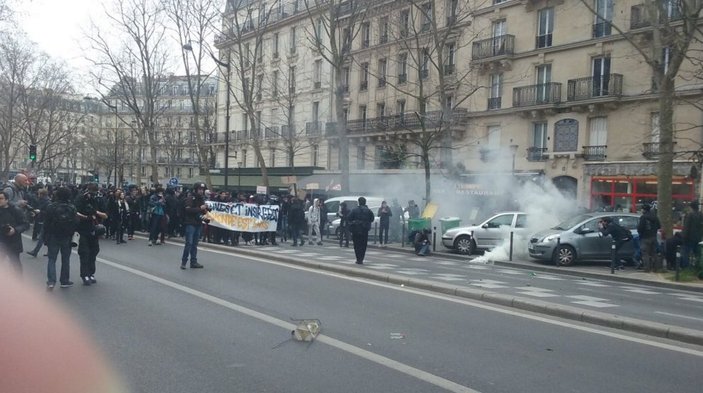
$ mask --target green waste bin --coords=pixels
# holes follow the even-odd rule
[[[441,234],[443,234],[448,230],[454,228],[459,227],[461,222],[460,218],[456,217],[444,217],[439,219],[440,222]]]
[[[424,229],[430,229],[431,227],[431,220],[428,218],[419,218],[417,219],[409,219],[408,222],[408,232],[416,231],[420,231]]]

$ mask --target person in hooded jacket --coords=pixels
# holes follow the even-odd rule
[[[22,268],[20,255],[23,251],[21,233],[29,228],[29,224],[24,213],[20,208],[10,205],[10,198],[7,192],[0,190],[0,246],[7,255],[9,260],[18,272],[22,273]]]
[[[657,232],[662,227],[656,213],[651,210],[651,205],[647,204],[642,205],[643,213],[639,220],[637,228],[641,246],[642,254],[642,265],[638,266],[638,270],[644,269],[645,272],[656,271],[662,267],[659,259],[657,256]]]
[[[315,233],[316,243],[318,245],[322,245],[322,242],[320,230],[321,214],[320,203],[319,199],[315,198],[312,205],[308,211],[308,244],[312,245],[314,240],[313,236],[313,232]]]
[[[185,270],[190,257],[190,267],[193,269],[199,269],[205,267],[198,262],[197,252],[203,224],[203,219],[208,212],[208,208],[205,202],[204,193],[206,187],[204,183],[196,183],[192,193],[184,200],[184,220],[183,220],[185,235],[185,243],[181,259],[180,269]]]

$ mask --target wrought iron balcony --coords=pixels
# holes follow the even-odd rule
[[[360,83],[360,90],[363,91],[367,90],[368,88],[368,80],[362,80]]]
[[[453,64],[445,64],[444,67],[444,75],[450,75],[454,74],[455,70],[455,65]]]
[[[583,146],[583,156],[584,160],[589,161],[604,161],[606,157],[607,145],[596,145],[592,146]]]
[[[523,107],[550,104],[555,104],[561,102],[561,83],[549,82],[551,83],[540,84],[514,88],[513,91],[513,107]]]
[[[623,76],[620,74],[611,74],[602,76],[595,76],[569,80],[567,84],[567,101],[573,101],[584,100],[601,97],[618,97],[622,95]]]
[[[280,137],[279,128],[278,126],[274,126],[270,127],[265,127],[264,134],[264,139],[269,140],[271,140],[276,139]]]
[[[514,42],[515,38],[514,35],[507,34],[474,42],[472,49],[472,60],[479,60],[486,59],[498,56],[514,55]]]
[[[351,120],[347,122],[347,129],[350,134],[369,132],[381,132],[389,130],[417,129],[422,128],[423,122],[426,129],[431,129],[436,130],[440,128],[449,128],[454,125],[463,124],[467,117],[467,110],[457,108],[450,112],[436,111],[426,112],[424,116],[420,116],[415,112],[396,114],[396,115],[362,119]]]
[[[493,98],[488,98],[488,110],[499,109],[501,108],[502,98],[503,97],[491,97]]]
[[[398,75],[398,83],[405,83],[407,80],[407,74],[403,73]]]
[[[321,135],[322,127],[322,123],[318,121],[319,122],[307,122],[306,125],[306,136],[317,136]]]
[[[543,147],[536,147],[535,146],[527,148],[527,160],[530,161],[543,161],[547,160],[548,156],[544,153],[546,153],[548,149]]]
[[[658,142],[650,142],[648,143],[643,143],[643,156],[648,159],[654,159],[659,155],[660,149],[660,143]]]

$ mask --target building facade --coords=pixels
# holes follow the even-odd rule
[[[309,44],[326,25],[316,21],[325,17],[325,1],[317,8],[305,8],[300,1],[269,2],[250,2],[237,9],[231,1],[225,16],[226,33],[217,39],[221,53],[253,45],[250,40],[260,38],[263,45],[250,55],[261,62],[264,81],[274,74],[274,84],[259,83],[261,94],[256,107],[258,123],[253,126],[233,104],[231,129],[241,120],[240,131],[289,125],[288,117],[308,140],[294,161],[335,171],[339,169],[334,129],[344,123],[350,142],[350,166],[352,173],[394,174],[415,173],[422,163],[417,157],[427,152],[434,173],[462,173],[464,179],[497,172],[544,176],[565,192],[574,195],[582,206],[635,210],[641,203],[655,200],[659,146],[659,97],[651,66],[642,56],[654,47],[651,18],[639,0],[550,1],[546,0],[440,1],[373,1],[361,19],[339,13],[339,44],[354,59],[342,68],[342,86],[335,86],[330,64]],[[673,199],[681,205],[699,195],[700,182],[691,175],[692,166],[700,167],[703,116],[698,106],[703,86],[697,61],[685,60],[675,82],[676,98],[674,107],[675,151]],[[675,27],[683,23],[676,0],[667,1],[659,18]],[[343,89],[346,119],[335,119],[336,89]],[[242,166],[255,165],[244,143],[237,153]],[[664,47],[659,62],[667,68],[671,53]],[[285,81],[286,105],[281,105],[279,78]],[[266,163],[273,167],[289,165],[277,156]],[[275,157],[277,141],[261,145]],[[266,131],[255,134],[266,141]],[[248,85],[241,80],[232,84]]]

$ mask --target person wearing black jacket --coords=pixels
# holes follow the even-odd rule
[[[52,290],[56,283],[56,261],[60,251],[61,258],[60,284],[61,288],[67,288],[73,285],[69,278],[70,274],[70,263],[72,240],[76,227],[78,217],[76,207],[70,202],[71,191],[64,187],[59,187],[54,194],[54,201],[46,207],[46,211],[44,235],[47,242],[48,252],[47,275],[47,289]],[[72,222],[69,217],[73,217]]]
[[[339,246],[342,247],[343,242],[345,243],[344,247],[349,248],[349,240],[350,236],[348,226],[348,216],[350,212],[345,201],[340,204],[339,210],[337,214],[340,219],[339,228]]]
[[[100,250],[98,226],[99,220],[103,220],[107,218],[107,214],[99,210],[100,206],[100,202],[98,199],[98,187],[96,183],[88,183],[85,189],[85,192],[76,199],[75,206],[78,212],[79,220],[77,227],[77,231],[80,236],[78,249],[78,253],[80,260],[80,275],[83,285],[87,286],[98,283],[95,278],[96,264],[96,259]]]
[[[184,217],[183,222],[185,234],[185,243],[181,260],[180,269],[185,270],[190,256],[190,267],[193,269],[203,268],[204,266],[198,262],[197,255],[197,249],[201,234],[203,218],[207,213],[208,209],[204,197],[204,192],[206,188],[205,183],[196,183],[192,192],[185,200],[184,205]]]
[[[22,267],[20,259],[20,255],[23,249],[21,233],[29,228],[29,224],[26,219],[24,212],[19,208],[10,205],[10,198],[7,192],[0,190],[0,246],[7,255],[9,260],[20,273],[22,272]]]
[[[291,246],[298,246],[300,236],[300,232],[304,225],[305,221],[305,217],[304,206],[303,201],[298,198],[299,197],[294,197],[291,203],[289,210],[288,217],[288,221],[291,232],[291,237],[293,242]],[[304,245],[304,240],[300,239],[300,246]]]
[[[354,245],[354,249],[356,258],[356,264],[363,264],[368,242],[368,233],[374,220],[374,214],[366,205],[366,199],[363,197],[358,197],[358,206],[352,210],[348,217],[349,228],[351,232]]]
[[[640,241],[640,245],[642,252],[642,256],[643,264],[637,268],[642,269],[649,273],[653,268],[656,271],[662,267],[657,256],[657,233],[661,226],[660,222],[656,214],[651,209],[651,205],[647,204],[642,205],[643,213],[639,220],[637,229]]]
[[[618,254],[621,247],[628,241],[632,240],[632,235],[630,231],[615,223],[611,217],[603,217],[599,223],[600,231],[603,237],[610,236],[615,244],[615,250],[613,254],[613,266],[617,269],[624,270],[624,265]]]

